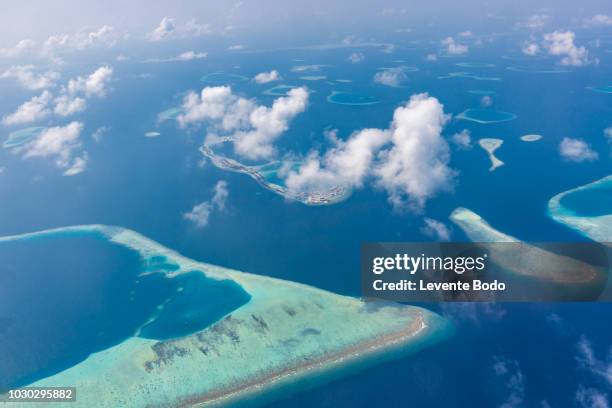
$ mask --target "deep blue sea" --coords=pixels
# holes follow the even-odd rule
[[[305,283],[341,294],[359,296],[359,247],[363,241],[415,241],[432,240],[421,233],[423,215],[448,223],[449,212],[460,205],[475,211],[497,229],[525,241],[585,241],[584,237],[551,220],[546,214],[547,201],[556,194],[611,174],[610,147],[601,131],[612,124],[612,95],[588,89],[610,85],[612,54],[601,52],[599,65],[556,72],[556,59],[544,58],[532,63],[501,41],[497,53],[477,48],[467,56],[426,61],[423,57],[428,46],[398,46],[391,55],[376,48],[358,49],[367,57],[359,65],[346,61],[353,49],[292,49],[230,54],[211,52],[209,58],[188,63],[140,63],[135,60],[113,64],[115,81],[105,101],[91,103],[86,115],[83,143],[91,158],[87,170],[76,177],[64,177],[51,161],[27,159],[0,149],[0,236],[69,225],[94,223],[123,226],[139,232],[187,257],[244,271]],[[308,110],[296,118],[279,142],[279,149],[300,154],[326,146],[324,130],[335,128],[342,139],[365,127],[387,128],[395,108],[417,93],[426,92],[442,101],[446,112],[454,115],[480,107],[482,95],[491,95],[494,110],[516,114],[515,120],[486,124],[454,119],[444,128],[445,137],[468,128],[474,141],[482,137],[504,139],[504,144],[495,154],[507,164],[490,173],[485,151],[476,145],[467,151],[452,149],[451,166],[459,171],[454,190],[431,199],[421,214],[393,211],[384,192],[367,186],[336,206],[312,207],[288,201],[265,189],[245,175],[222,171],[204,161],[198,150],[205,132],[181,129],[172,120],[157,124],[157,113],[179,106],[185,93],[209,85],[202,77],[221,72],[231,75],[213,77],[215,84],[229,82],[235,92],[269,106],[277,96],[264,92],[276,85],[258,85],[245,78],[276,68],[284,79],[277,84],[308,86],[312,90]],[[491,306],[427,305],[456,320],[458,334],[445,344],[273,404],[277,406],[349,406],[497,406],[518,392],[526,407],[571,406],[580,387],[605,387],[604,380],[580,364],[579,343],[587,338],[597,358],[605,362],[612,342],[611,304],[507,304]],[[176,287],[168,282],[152,282],[138,308],[119,314],[143,266],[132,252],[92,239],[1,244],[0,282],[9,282],[8,308],[0,310],[0,338],[14,347],[25,347],[12,336],[10,321],[29,315],[18,338],[34,342],[32,359],[0,371],[0,386],[42,376],[83,359],[88,353],[111,346],[131,334]],[[212,197],[214,184],[225,179],[229,192],[225,210],[213,213],[206,228],[196,228],[181,216],[195,205]],[[557,147],[563,137],[585,138],[600,155],[598,161],[575,163],[562,160]],[[574,197],[568,206],[588,215],[609,213],[609,189]],[[383,86],[371,80],[379,67],[412,66],[400,87]],[[23,99],[15,85],[0,83],[0,111],[10,112]],[[174,337],[198,328],[179,328],[171,312],[166,324],[147,334],[154,338]],[[99,64],[71,64],[66,77],[91,71]],[[329,103],[328,96],[342,92],[340,101],[378,101],[362,105]],[[292,66],[323,65],[315,72],[292,72]],[[539,142],[525,143],[518,137],[534,133],[544,135]],[[100,126],[108,128],[99,142],[90,137]],[[469,72],[474,75],[438,79],[454,72]],[[452,229],[453,240],[467,239],[458,228]],[[237,293],[230,308],[245,301],[244,294]],[[327,77],[316,81],[299,79],[305,75]],[[146,131],[159,131],[160,137],[143,137]],[[0,346],[0,360],[8,355]],[[203,296],[194,288],[194,299]]]

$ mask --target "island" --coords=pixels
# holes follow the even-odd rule
[[[214,166],[220,169],[246,174],[265,188],[290,200],[297,201],[306,205],[314,206],[323,205],[332,205],[347,199],[352,193],[351,189],[345,187],[340,185],[333,186],[327,190],[321,191],[301,191],[295,192],[280,184],[269,180],[263,175],[261,170],[263,166],[249,166],[241,163],[236,160],[218,155],[214,152],[213,147],[218,144],[223,143],[233,142],[232,137],[224,137],[214,142],[208,142],[200,147],[200,152],[211,161]]]
[[[563,254],[563,244],[542,245],[538,246],[527,243],[495,229],[485,220],[473,211],[459,206],[450,214],[450,220],[458,226],[471,241],[479,243],[485,248],[491,260],[504,270],[517,277],[528,278],[545,283],[543,292],[535,295],[541,300],[561,300],[601,293],[607,282],[607,267],[603,268]],[[492,279],[496,276],[487,276]],[[555,250],[561,253],[552,252]]]
[[[454,328],[445,318],[419,307],[361,300],[356,298],[338,295],[307,285],[246,273],[192,260],[134,231],[119,227],[100,225],[81,225],[0,238],[0,244],[17,241],[40,241],[64,236],[97,238],[136,251],[144,263],[162,262],[176,266],[165,271],[167,280],[197,271],[211,280],[222,282],[232,281],[250,296],[207,328],[188,335],[160,340],[141,337],[137,333],[116,345],[93,354],[84,360],[60,372],[30,384],[35,387],[74,386],[78,390],[76,402],[53,404],[59,407],[73,408],[82,407],[114,408],[119,407],[235,406],[239,404],[261,405],[298,391],[317,386],[387,360],[400,358],[449,338]],[[37,403],[19,405],[37,407]]]
[[[569,227],[575,230],[594,241],[599,242],[612,247],[612,209],[607,208],[596,214],[585,215],[566,207],[563,202],[564,198],[568,198],[573,195],[584,193],[591,191],[607,189],[608,193],[612,192],[612,174],[595,181],[558,194],[551,198],[548,203],[548,214],[552,219]]]
[[[538,134],[528,134],[520,137],[521,140],[525,142],[535,142],[541,140],[543,136]]]
[[[484,138],[479,140],[479,145],[486,151],[491,162],[491,166],[488,171],[493,171],[499,167],[504,165],[505,163],[499,159],[494,154],[496,150],[500,148],[504,141],[500,139],[490,138]]]

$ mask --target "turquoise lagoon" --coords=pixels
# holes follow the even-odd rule
[[[373,96],[356,94],[345,92],[334,91],[327,97],[327,101],[334,104],[352,106],[364,106],[378,104],[380,101]]]
[[[460,119],[474,122],[484,124],[503,122],[514,120],[517,117],[514,113],[499,111],[493,109],[483,108],[472,108],[468,109],[456,116],[457,119]]]
[[[366,302],[296,283],[231,270],[190,260],[133,231],[118,227],[84,225],[0,238],[0,251],[5,251],[9,272],[2,275],[7,292],[0,302],[10,308],[2,307],[0,340],[10,346],[0,349],[0,360],[9,362],[9,375],[1,378],[3,387],[28,384],[45,387],[69,384],[78,388],[78,400],[65,407],[125,407],[190,405],[213,406],[259,405],[339,378],[378,363],[410,354],[447,338],[453,333],[453,327],[439,315],[418,307]],[[23,301],[33,297],[41,299],[33,310]],[[66,256],[75,249],[79,257]],[[47,359],[30,359],[39,354]]]
[[[203,82],[214,85],[221,85],[230,84],[238,82],[247,81],[249,78],[243,75],[236,74],[225,72],[214,72],[202,76],[200,80]]]
[[[29,142],[39,136],[46,128],[44,127],[31,127],[29,128],[23,129],[11,132],[3,144],[3,147],[7,149],[14,148]]]
[[[608,85],[606,86],[592,87],[588,87],[586,88],[595,92],[602,93],[608,93],[606,94],[612,93],[612,85]]]

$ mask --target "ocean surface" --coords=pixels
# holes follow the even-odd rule
[[[86,172],[74,177],[64,177],[51,161],[26,159],[1,149],[0,199],[0,236],[70,225],[96,223],[129,227],[190,258],[254,273],[300,282],[342,294],[359,296],[359,246],[364,241],[423,241],[433,239],[422,234],[423,216],[447,222],[449,213],[459,205],[475,211],[497,229],[525,241],[582,241],[586,238],[548,218],[545,205],[553,195],[611,174],[610,146],[602,134],[612,118],[612,95],[588,89],[610,86],[612,53],[601,53],[599,66],[559,70],[554,58],[532,62],[517,54],[475,49],[466,57],[440,58],[435,62],[425,61],[423,51],[399,46],[391,55],[372,47],[359,50],[367,56],[361,64],[348,63],[349,49],[291,49],[217,55],[187,64],[126,62],[114,64],[117,81],[105,103],[92,103],[86,115],[83,145],[91,158]],[[454,190],[431,199],[422,214],[393,211],[384,192],[370,186],[356,191],[348,200],[332,206],[312,207],[284,200],[245,175],[222,171],[203,160],[199,150],[205,131],[180,129],[172,119],[159,123],[157,114],[179,106],[186,91],[213,85],[230,84],[235,92],[268,105],[283,92],[265,92],[273,86],[256,84],[248,78],[274,67],[284,78],[277,85],[307,86],[311,91],[308,110],[296,118],[278,145],[282,151],[304,156],[312,149],[326,149],[325,130],[336,129],[341,139],[365,127],[387,128],[395,108],[417,93],[426,92],[442,101],[445,111],[455,116],[469,109],[481,109],[483,94],[492,97],[492,110],[516,114],[515,119],[485,124],[453,118],[444,128],[445,137],[469,128],[474,142],[481,138],[503,138],[504,144],[495,154],[506,164],[490,173],[488,155],[475,143],[471,150],[452,149],[451,166],[459,171]],[[196,273],[180,283],[154,273],[145,283],[136,283],[144,267],[132,252],[92,239],[64,238],[52,242],[0,243],[2,262],[0,294],[0,338],[0,362],[0,385],[22,384],[68,366],[137,332],[144,337],[167,338],[196,331],[249,298],[239,287],[212,288]],[[600,386],[604,380],[581,362],[580,345],[586,340],[599,360],[607,361],[612,329],[608,323],[612,304],[505,304],[501,305],[427,305],[456,321],[458,331],[451,341],[402,360],[392,362],[281,401],[273,406],[407,406],[498,406],[519,393],[526,406],[570,406],[579,388]],[[199,229],[182,217],[195,205],[212,197],[214,184],[223,179],[228,183],[229,195],[224,211],[213,212],[206,227]],[[610,189],[580,193],[565,199],[564,204],[584,215],[610,214]],[[558,144],[565,137],[585,138],[601,156],[597,161],[578,163],[564,161],[558,153]],[[391,87],[372,82],[379,67],[411,66],[401,87]],[[22,100],[16,87],[4,81],[0,85],[0,111],[10,111]],[[160,304],[178,294],[181,286],[187,299],[174,302],[155,327],[145,325]],[[95,64],[70,65],[75,75],[94,70]],[[519,137],[534,133],[544,135],[541,141],[526,144]],[[146,285],[133,305],[127,306],[136,285]],[[107,128],[99,142],[88,136],[101,127]],[[180,320],[184,310],[197,311],[194,319]],[[452,240],[466,240],[458,228],[452,229]],[[438,79],[460,70],[473,74]],[[316,81],[299,79],[305,75],[327,77]],[[312,65],[307,74],[291,67]],[[162,133],[157,138],[144,137],[149,130]],[[160,260],[160,270],[172,270]],[[11,133],[3,130],[3,143]]]

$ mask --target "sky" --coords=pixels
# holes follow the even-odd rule
[[[509,29],[515,26],[516,21],[534,14],[547,14],[564,26],[571,26],[592,15],[610,12],[609,2],[604,0],[576,1],[491,1],[471,0],[458,2],[454,1],[336,1],[332,2],[320,0],[287,2],[275,0],[253,1],[181,1],[179,7],[173,2],[136,0],[128,2],[116,0],[99,1],[60,0],[52,2],[36,0],[24,0],[4,7],[0,19],[0,46],[7,47],[25,38],[41,41],[52,35],[67,33],[109,25],[117,32],[132,39],[142,39],[165,17],[173,18],[176,24],[183,24],[194,19],[209,30],[209,34],[247,39],[250,35],[263,36],[283,31],[291,40],[299,40],[306,33],[313,35],[323,32],[331,36],[355,32],[363,33],[411,28],[426,28],[443,33],[489,26],[494,22],[497,29]]]

